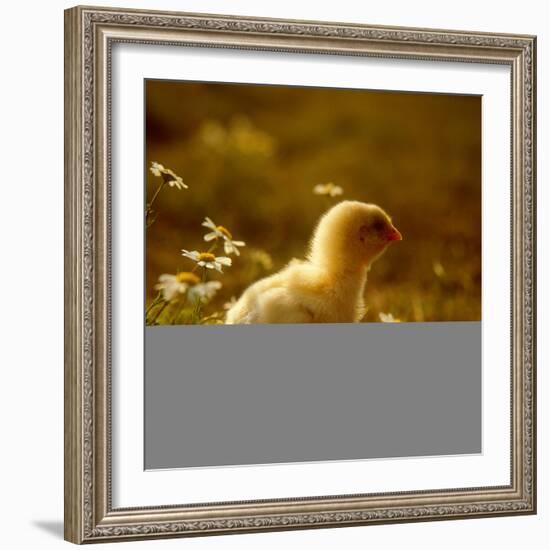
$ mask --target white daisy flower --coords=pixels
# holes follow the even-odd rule
[[[319,195],[328,195],[331,197],[335,197],[343,194],[343,188],[331,182],[324,184],[319,184],[315,185],[313,189],[313,193]]]
[[[175,186],[178,190],[184,189],[188,189],[188,187],[183,181],[181,177],[176,174],[171,170],[166,168],[161,164],[156,162],[152,162],[151,165],[150,170],[154,175],[158,177],[162,177],[165,183],[167,183],[171,187]]]
[[[212,231],[204,235],[204,240],[208,242],[220,238],[224,240],[224,252],[227,254],[234,254],[238,256],[241,255],[237,247],[241,247],[245,246],[245,242],[241,241],[235,241],[228,229],[223,226],[215,224],[209,217],[205,217],[205,221],[201,224]]]
[[[188,298],[190,302],[195,303],[199,301],[204,304],[210,301],[214,297],[218,290],[222,287],[222,283],[219,281],[207,281],[209,282],[199,283],[195,285],[188,290]]]
[[[231,258],[220,256],[222,257],[217,257],[213,254],[209,252],[188,251],[182,248],[182,255],[196,262],[199,266],[204,267],[208,269],[215,269],[221,273],[223,273],[222,266],[231,266],[232,262]]]
[[[385,323],[397,323],[401,322],[400,320],[396,318],[390,313],[384,313],[380,312],[379,315],[380,320]]]
[[[162,296],[165,301],[170,301],[184,294],[188,290],[191,285],[194,285],[200,282],[199,277],[193,273],[189,272],[180,272],[175,275],[169,274],[163,274],[159,276],[158,281],[154,288],[162,293]]]

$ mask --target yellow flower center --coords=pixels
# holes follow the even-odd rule
[[[219,225],[216,229],[226,237],[231,240],[232,240],[232,235],[228,229],[223,226]]]
[[[200,280],[198,276],[191,272],[179,272],[176,276],[177,281],[180,283],[185,283],[193,285],[198,283]]]
[[[215,255],[211,253],[207,252],[201,252],[199,256],[199,261],[210,262],[214,262],[215,260]]]

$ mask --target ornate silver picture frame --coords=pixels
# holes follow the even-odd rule
[[[74,7],[65,12],[65,484],[65,540],[82,543],[360,525],[401,522],[484,517],[536,513],[536,172],[536,38],[532,36],[372,26],[88,7]],[[168,503],[134,507],[113,506],[112,442],[117,433],[112,427],[113,394],[112,390],[111,271],[112,262],[111,227],[113,222],[111,144],[112,52],[116,44],[131,44],[231,49],[241,51],[273,52],[498,65],[510,68],[511,163],[509,184],[511,188],[511,287],[503,298],[511,302],[511,350],[509,366],[510,413],[510,481],[505,485],[432,489],[428,485],[421,490],[329,495],[198,503],[187,500],[183,491],[181,504]]]

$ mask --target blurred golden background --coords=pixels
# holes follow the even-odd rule
[[[238,296],[250,283],[281,268],[293,257],[302,257],[318,217],[341,198],[376,203],[388,212],[405,240],[392,246],[372,267],[366,289],[367,321],[380,321],[382,313],[402,321],[464,321],[481,319],[481,97],[473,96],[386,92],[358,90],[147,80],[146,85],[146,200],[150,201],[160,181],[149,169],[154,161],[174,171],[189,188],[165,187],[154,203],[154,223],[146,230],[146,290],[148,305],[158,295],[154,287],[160,275],[192,270],[193,262],[181,256],[181,249],[207,251],[202,223],[206,216],[230,230],[234,239],[247,242],[222,275],[212,270],[211,279],[221,280],[223,286],[205,309],[210,313],[222,312],[225,303]],[[313,194],[314,185],[331,182],[343,189],[342,196],[334,198]],[[159,317],[160,324],[186,322],[168,314]]]

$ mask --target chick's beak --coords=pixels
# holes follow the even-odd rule
[[[401,241],[403,238],[401,234],[396,228],[392,226],[389,231],[387,235],[387,240],[391,242],[394,241]]]

